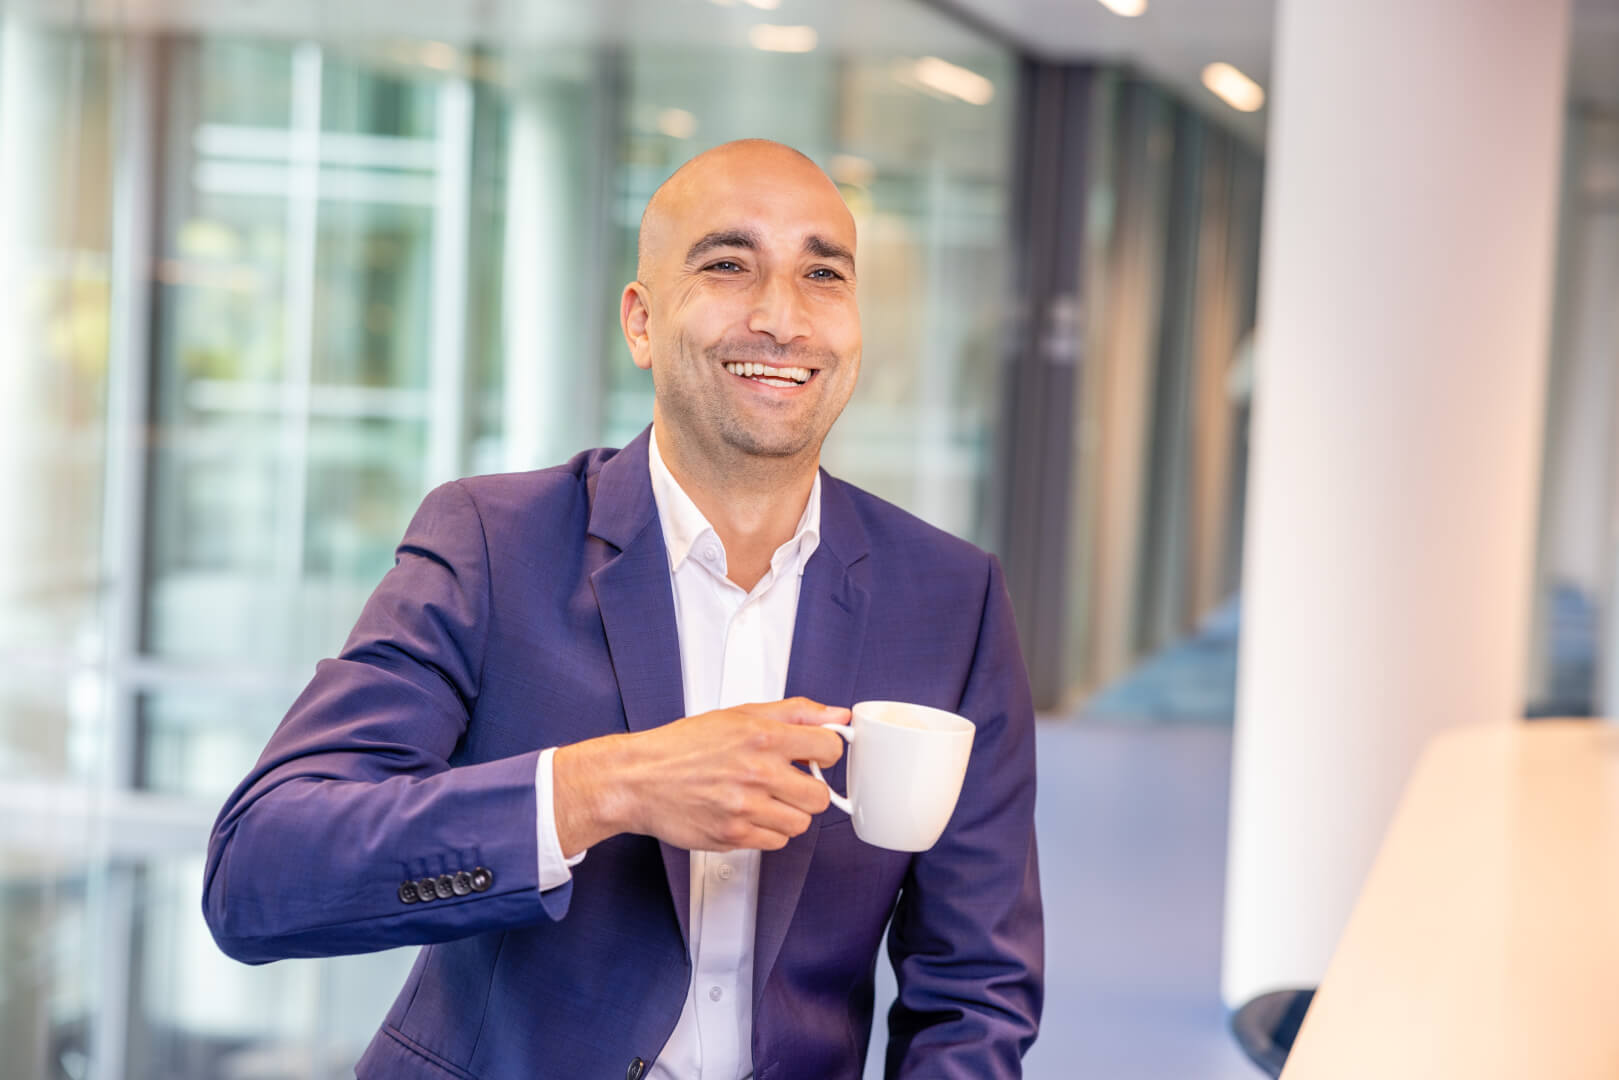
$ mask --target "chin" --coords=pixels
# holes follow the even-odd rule
[[[800,456],[817,443],[813,436],[798,433],[744,431],[727,432],[725,441],[735,449],[751,457],[786,459]]]

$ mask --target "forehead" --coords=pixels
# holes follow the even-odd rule
[[[724,161],[713,163],[688,179],[675,223],[681,237],[689,241],[716,231],[741,230],[754,232],[767,244],[789,244],[797,248],[808,237],[817,236],[835,241],[853,251],[855,239],[854,221],[835,186],[817,169],[803,162]]]

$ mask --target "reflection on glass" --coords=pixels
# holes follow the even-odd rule
[[[0,486],[5,523],[0,529],[0,648],[93,655],[101,644],[96,623],[103,585],[100,540],[104,493],[110,293],[112,106],[107,93],[115,72],[115,47],[51,29],[8,26],[0,39],[0,251]]]
[[[140,704],[141,739],[139,777],[142,788],[174,795],[191,796],[204,803],[221,803],[252,767],[281,717],[280,699],[286,691],[276,686],[266,693],[177,690],[143,695]]]
[[[150,862],[141,867],[131,904],[139,947],[133,956],[130,1044],[133,1076],[152,1078],[300,1078],[332,1080],[353,1076],[353,1067],[381,1020],[394,991],[403,983],[415,951],[405,950],[311,962],[247,967],[226,958],[214,945],[195,902],[203,867],[201,858]]]

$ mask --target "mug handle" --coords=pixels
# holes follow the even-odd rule
[[[826,781],[817,763],[809,762],[810,770],[815,778],[827,786],[832,804],[836,806],[847,814],[853,816],[853,807],[851,802],[847,797],[832,790]],[[851,725],[827,723],[820,725],[839,734],[852,745],[855,736]]]

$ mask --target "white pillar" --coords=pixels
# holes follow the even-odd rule
[[[1267,990],[1319,982],[1418,751],[1436,732],[1458,725],[1513,722],[1523,704],[1568,33],[1567,0],[1281,0],[1278,12],[1262,267],[1258,370],[1248,517],[1223,988],[1231,1006]]]

